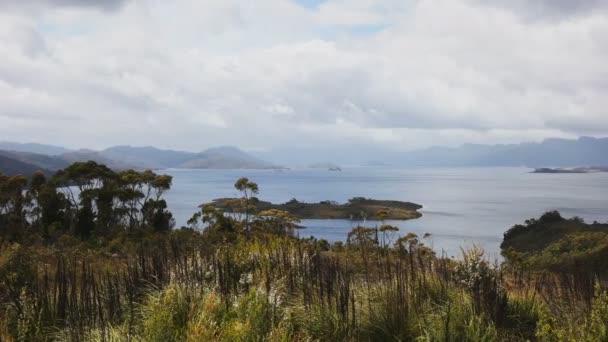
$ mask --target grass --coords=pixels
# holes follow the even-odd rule
[[[197,250],[195,246],[184,247],[176,242],[154,245],[154,253],[142,248],[136,253],[117,262],[98,256],[79,260],[68,260],[58,255],[28,276],[25,268],[12,278],[22,286],[17,298],[4,306],[0,324],[0,340],[15,341],[389,341],[559,341],[577,338],[605,337],[608,319],[608,295],[597,285],[588,306],[582,298],[563,293],[554,298],[544,297],[542,285],[534,289],[509,284],[501,270],[490,265],[477,247],[465,252],[461,261],[454,261],[419,254],[415,249],[406,254],[380,248],[363,251],[362,246],[351,246],[340,252],[324,252],[315,242],[273,237],[260,239],[245,240],[210,251]],[[12,245],[2,251],[4,272],[16,267],[11,261],[26,254],[24,247]],[[114,273],[94,266],[103,262],[116,262]],[[546,280],[546,286],[555,286],[557,280]],[[567,288],[567,282],[558,286]]]

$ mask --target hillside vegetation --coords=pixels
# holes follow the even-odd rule
[[[526,221],[524,225],[516,225],[504,234],[504,240],[501,245],[502,253],[508,262],[514,266],[538,270],[543,270],[547,269],[559,271],[601,273],[608,269],[608,224],[602,224],[595,222],[589,225],[579,218],[565,219],[557,212],[548,212],[539,218]]]
[[[188,221],[188,226],[173,230],[173,219],[162,196],[171,188],[172,177],[148,171],[115,171],[94,162],[75,163],[49,178],[38,172],[29,177],[0,175],[0,341],[403,341],[608,341],[608,297],[604,269],[592,267],[577,273],[566,267],[547,267],[542,263],[518,263],[526,258],[511,259],[511,251],[537,254],[563,239],[553,231],[540,232],[556,227],[567,235],[585,227],[579,220],[565,220],[554,212],[510,230],[505,237],[506,265],[490,264],[479,247],[468,248],[458,260],[435,254],[429,247],[432,235],[418,236],[389,225],[353,227],[345,243],[293,237],[299,219],[289,212],[273,208],[261,211],[252,206],[260,190],[255,182],[241,177],[234,186],[241,194],[239,215],[226,215],[212,206],[204,206]],[[591,246],[590,258],[599,258],[595,246]],[[602,233],[600,225],[591,225],[599,229],[579,234]]]

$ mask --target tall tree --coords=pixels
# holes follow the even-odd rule
[[[242,196],[242,200],[245,214],[245,231],[248,232],[250,231],[250,213],[256,210],[255,203],[257,201],[257,197],[254,196],[259,193],[259,189],[257,183],[249,181],[249,178],[243,177],[236,181],[234,186],[237,190],[241,192]]]

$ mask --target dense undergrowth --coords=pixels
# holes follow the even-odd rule
[[[608,341],[608,295],[602,273],[594,268],[576,272],[570,270],[531,268],[521,253],[500,266],[490,263],[476,245],[464,250],[461,258],[451,259],[437,255],[423,243],[429,238],[408,234],[398,237],[395,227],[354,227],[344,243],[330,244],[322,240],[294,238],[293,233],[297,218],[285,212],[253,212],[250,204],[258,190],[254,183],[242,179],[236,185],[243,194],[243,206],[238,215],[226,215],[210,208],[202,208],[184,228],[165,230],[167,220],[154,221],[155,213],[168,217],[163,207],[156,211],[142,203],[125,202],[139,212],[125,213],[119,199],[104,213],[123,217],[100,222],[96,194],[90,190],[85,205],[75,207],[68,204],[57,213],[46,213],[62,219],[51,233],[36,218],[20,221],[22,232],[7,224],[18,224],[16,207],[26,215],[39,205],[14,205],[19,198],[15,191],[7,211],[1,212],[0,273],[0,341],[523,341]],[[84,236],[78,222],[81,210],[93,215],[85,218],[93,225]],[[137,174],[127,174],[133,181]],[[102,192],[106,197],[111,189]]]

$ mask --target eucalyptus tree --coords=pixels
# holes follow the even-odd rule
[[[287,211],[276,209],[268,209],[270,210],[265,210],[258,213],[258,221],[264,229],[275,234],[280,235],[293,235],[295,229],[297,225],[300,221],[300,219]]]
[[[56,187],[48,181],[46,176],[40,171],[33,173],[30,179],[30,183],[27,194],[28,198],[31,202],[31,208],[29,212],[29,217],[33,227],[43,235],[46,239],[53,233],[64,233],[66,222],[66,211],[69,206],[69,202],[63,193],[57,191]]]
[[[124,222],[131,228],[138,226],[152,225],[159,224],[166,227],[171,219],[166,213],[167,203],[162,199],[162,195],[172,186],[172,177],[167,175],[158,175],[150,170],[139,172],[132,170],[127,170],[118,173],[118,182],[119,186],[118,197],[120,204],[117,210],[122,214]]]
[[[256,210],[255,203],[259,200],[254,196],[259,193],[259,189],[257,183],[250,181],[247,177],[243,177],[236,181],[234,187],[242,194],[242,200],[243,210],[245,214],[245,228],[246,232],[250,231],[249,223],[250,224],[249,217],[250,219],[250,214]]]
[[[86,238],[91,235],[95,227],[96,218],[101,217],[103,224],[108,224],[112,215],[112,204],[114,201],[114,192],[115,188],[112,182],[116,180],[116,174],[109,168],[103,164],[99,164],[94,161],[74,163],[64,169],[57,172],[52,179],[53,183],[62,191],[67,198],[70,204],[69,216],[70,218],[70,231],[82,238]]]
[[[75,163],[60,171],[53,177],[53,182],[68,200],[70,209],[70,230],[84,238],[88,237],[95,227],[102,234],[107,232],[114,227],[121,225],[131,230],[137,227],[143,228],[147,227],[157,230],[167,230],[173,226],[173,219],[162,196],[171,186],[173,177],[166,175],[158,175],[150,170],[142,171],[128,170],[116,172],[103,165],[92,161]]]
[[[22,175],[12,176],[4,175],[0,173],[0,233],[10,240],[16,239],[27,225],[26,213],[27,199],[23,191],[27,185],[27,179]]]

